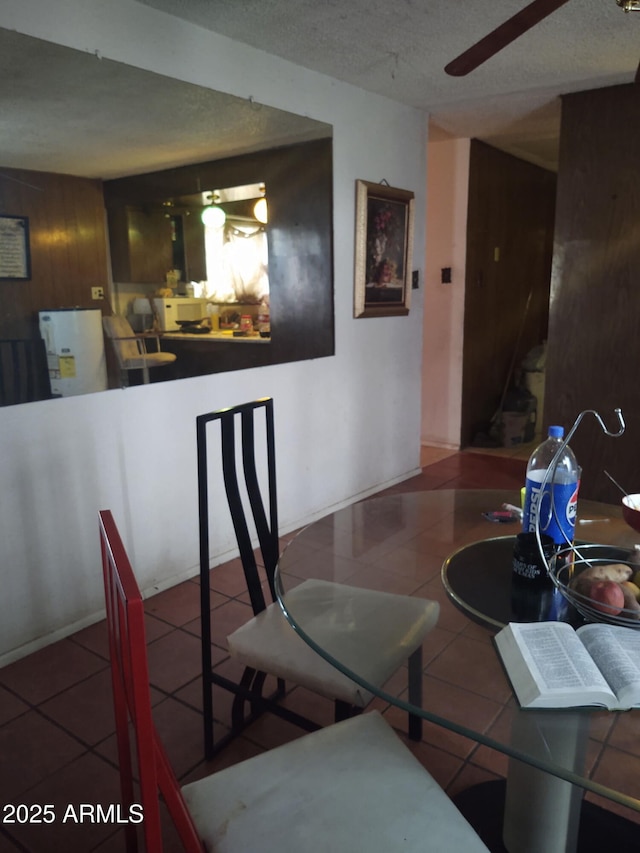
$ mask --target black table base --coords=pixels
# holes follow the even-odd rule
[[[587,801],[582,802],[577,853],[601,853],[605,850],[615,849],[617,853],[637,853],[640,848],[640,825]],[[503,779],[476,785],[462,792],[453,798],[454,803],[472,826],[492,853],[509,853],[502,842],[502,832],[506,783]]]

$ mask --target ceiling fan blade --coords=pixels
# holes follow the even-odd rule
[[[559,8],[566,4],[570,0],[534,0],[530,4],[505,22],[449,63],[444,69],[447,74],[454,76],[463,76],[469,73]]]

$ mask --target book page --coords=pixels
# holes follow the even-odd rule
[[[614,694],[572,627],[568,623],[554,622],[539,623],[510,623],[495,636],[494,641],[506,669],[519,702],[523,708],[564,708],[586,706],[616,707],[618,702]]]
[[[632,628],[601,624],[593,624],[581,627],[577,634],[591,656],[605,675],[606,679],[617,696],[622,707],[629,708],[635,705],[640,705],[640,631]]]
[[[543,623],[512,624],[512,630],[517,640],[520,635],[523,655],[542,691],[546,692],[560,690],[564,692],[597,688],[609,689],[606,681],[572,628],[567,623],[553,622]]]

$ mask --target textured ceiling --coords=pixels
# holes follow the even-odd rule
[[[238,0],[137,0],[142,3],[328,75],[423,109],[484,98],[583,83],[608,84],[612,79],[630,81],[638,63],[640,36],[640,13],[625,14],[613,0],[571,0],[468,77],[453,79],[443,72],[445,64],[526,5],[528,0],[477,0],[468,3],[454,0]]]
[[[559,94],[631,82],[640,57],[640,13],[625,14],[613,0],[571,0],[470,75],[454,79],[443,72],[446,64],[501,23],[524,8],[529,0],[392,0],[194,0],[137,0],[143,3],[305,67],[431,112],[433,124],[456,136],[476,136],[548,167],[556,164],[560,106]]]
[[[467,77],[453,78],[443,73],[445,64],[527,4],[527,0],[488,0],[463,3],[450,0],[209,0],[137,0],[147,5],[316,71],[430,112],[434,135],[474,136],[551,169],[556,164],[561,93],[632,82],[640,53],[640,13],[625,14],[613,0],[572,0]],[[3,165],[107,178],[225,156],[243,139],[245,151],[327,135],[329,126],[277,110],[0,29],[0,129]],[[83,139],[82,153],[74,143],[80,135]]]
[[[332,135],[331,126],[297,115],[165,77],[0,28],[0,165],[5,168],[17,168],[107,179],[203,161]]]

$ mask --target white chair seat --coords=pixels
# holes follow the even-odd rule
[[[176,355],[172,353],[160,351],[161,352],[146,353],[123,359],[123,365],[125,369],[141,369],[146,366],[150,368],[172,363],[176,360]]]
[[[428,853],[489,853],[486,847],[447,796],[376,711],[332,725],[183,787],[182,792],[207,850],[223,853],[294,851],[298,853],[356,853],[360,851],[390,853],[397,851]]]
[[[436,623],[440,605],[433,601],[357,588],[341,584],[312,579],[305,581],[287,593],[285,601],[291,616],[322,649],[371,684],[381,686],[409,657]],[[305,686],[330,699],[340,699],[362,709],[371,701],[372,695],[340,672],[311,648],[291,627],[278,603],[274,603],[227,637],[231,654],[244,664]]]

